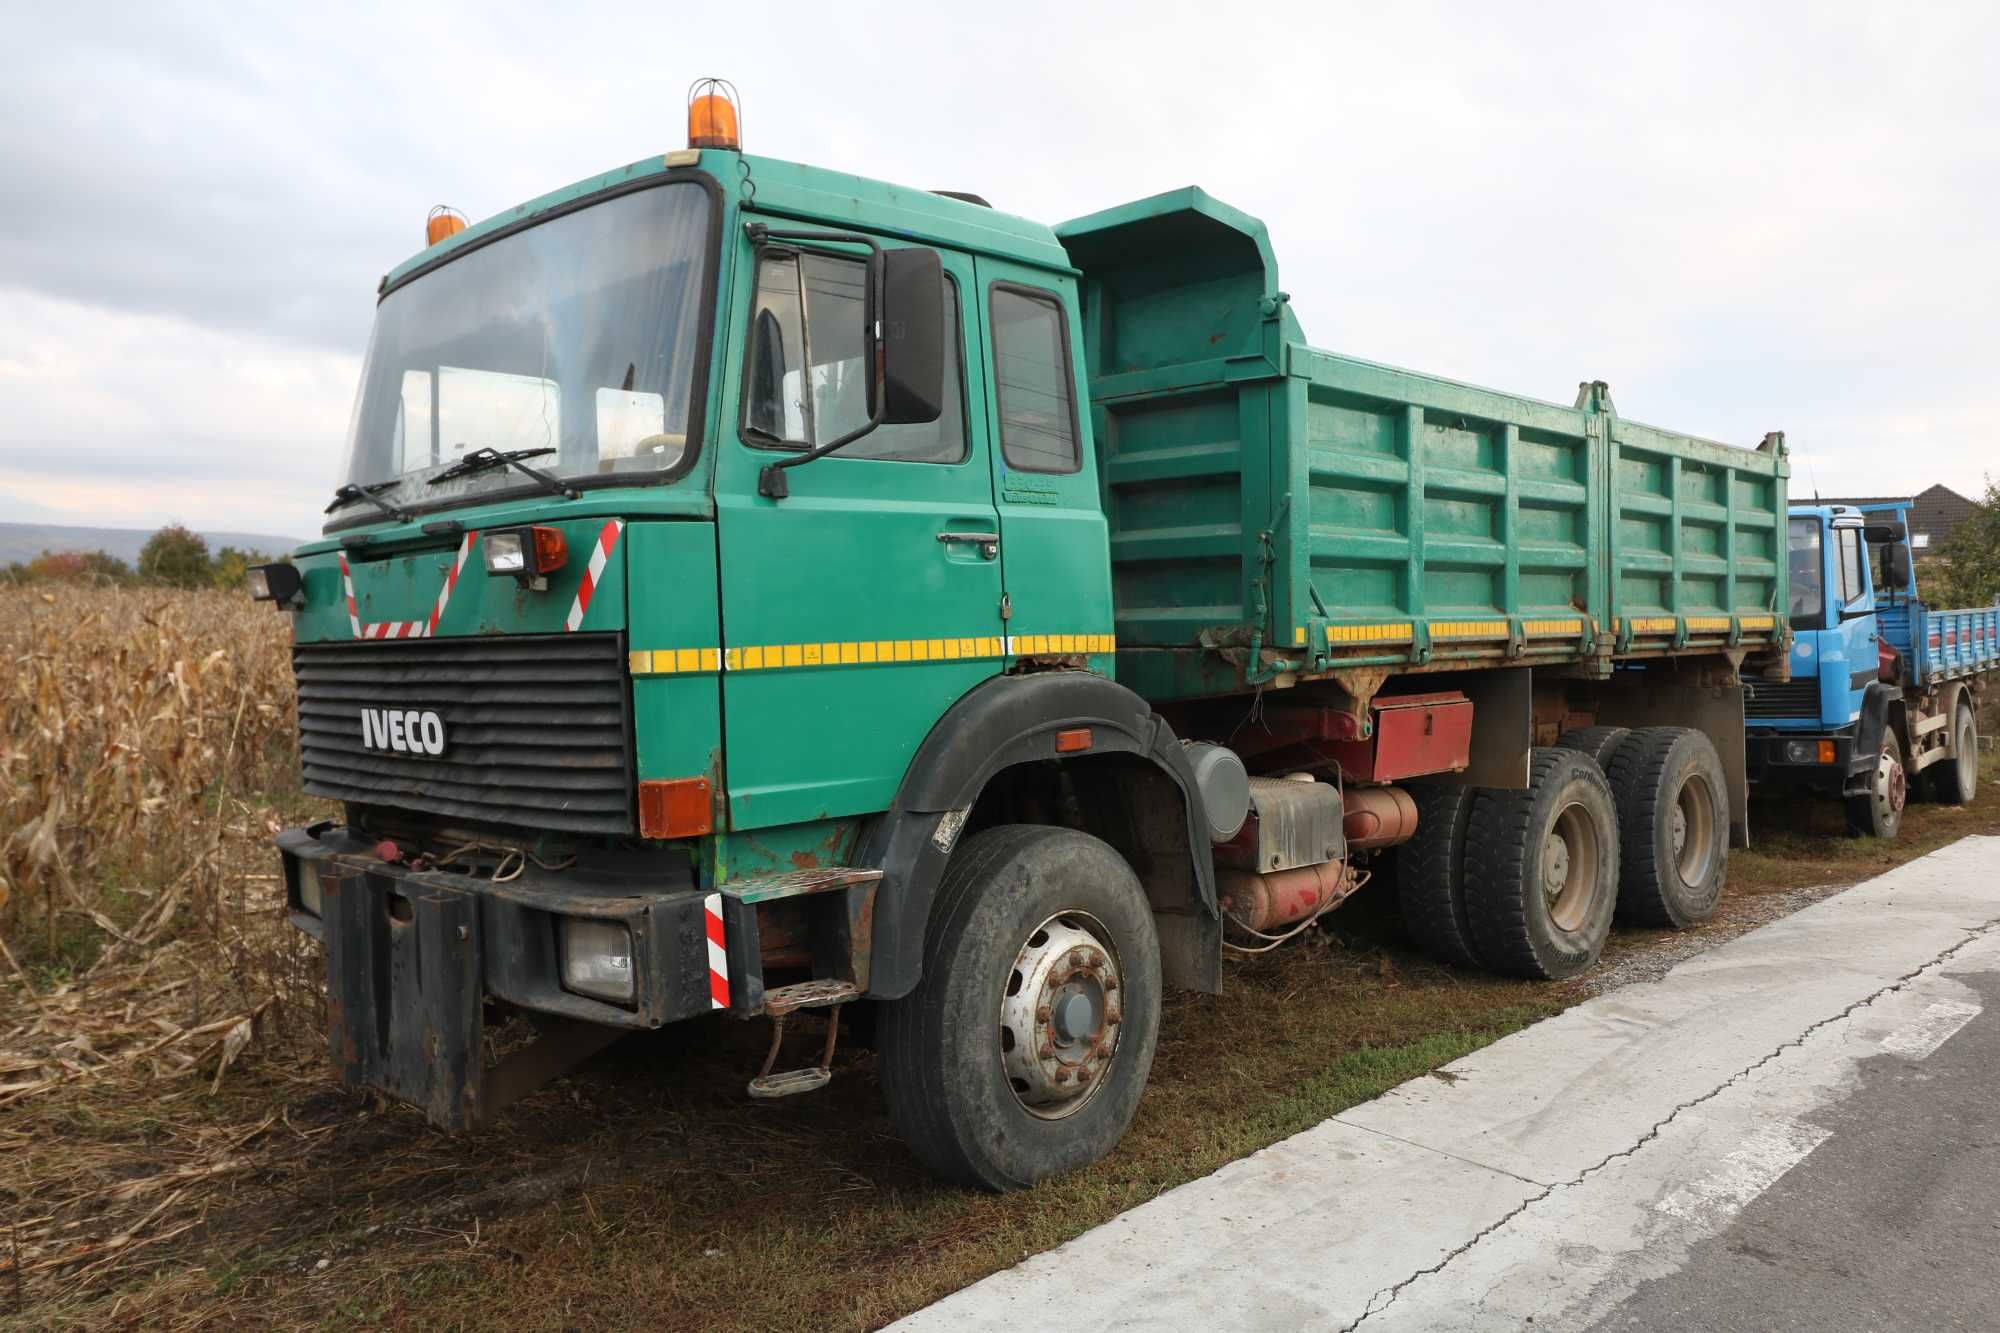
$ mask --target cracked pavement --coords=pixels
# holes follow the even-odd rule
[[[1454,1079],[1420,1078],[1127,1213],[1060,1247],[957,1293],[896,1326],[912,1330],[1008,1328],[1057,1308],[1066,1327],[1121,1329],[1606,1329],[1663,1326],[1844,1327],[1843,1311],[1873,1310],[1853,1322],[1870,1327],[1985,1327],[1996,1296],[1983,1272],[1995,1233],[1987,1189],[1905,1196],[1896,1181],[1928,1179],[1920,1162],[1861,1186],[1821,1165],[1853,1156],[1852,1140],[1925,1141],[1907,1122],[1933,1098],[1956,1107],[1959,1174],[1995,1184],[2000,1094],[1984,1077],[1950,1077],[1987,1033],[1981,989],[2000,996],[2000,838],[1974,836],[1681,963],[1660,980],[1604,994],[1447,1066]],[[1856,1275],[1884,1265],[1963,1252],[1965,1265],[1931,1277],[1924,1304],[1881,1300]],[[1879,1215],[1880,1225],[1855,1234],[1848,1253],[1824,1252],[1827,1220]],[[1898,1137],[1868,1118],[1869,1106],[1896,1096]],[[1799,1218],[1770,1212],[1796,1195]],[[1954,1291],[1975,1303],[1955,1311]]]

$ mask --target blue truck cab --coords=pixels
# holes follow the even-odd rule
[[[1789,681],[1758,685],[1745,706],[1749,776],[1760,796],[1799,790],[1844,800],[1851,831],[1861,835],[1894,837],[1911,794],[1959,803],[1972,799],[1977,777],[1977,698],[2000,659],[2000,607],[1933,612],[1919,600],[1907,531],[1908,500],[1859,505],[1817,504],[1792,506],[1788,515],[1789,616],[1793,634]]]

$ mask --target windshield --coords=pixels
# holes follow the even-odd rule
[[[1789,520],[1788,535],[1789,567],[1789,616],[1793,629],[1822,628],[1824,611],[1821,522],[1815,517],[1794,517]]]
[[[423,481],[474,449],[552,449],[534,465],[570,480],[669,470],[684,460],[706,292],[710,197],[698,183],[679,183],[638,190],[558,217],[475,249],[393,291],[380,303],[349,430],[345,481],[360,485],[393,482],[380,496],[401,506],[445,502],[520,486],[521,474],[502,467],[428,487]]]

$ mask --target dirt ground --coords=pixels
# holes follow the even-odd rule
[[[165,951],[77,980],[39,977],[34,998],[8,978],[0,1007],[0,1327],[403,1327],[868,1329],[1591,994],[1632,981],[1967,833],[2000,831],[2000,797],[1990,783],[1967,809],[1913,806],[1902,839],[1890,845],[1842,838],[1833,806],[1755,811],[1758,850],[1736,853],[1719,915],[1691,932],[1618,931],[1600,969],[1573,984],[1533,985],[1435,966],[1412,952],[1401,936],[1388,875],[1292,947],[1229,964],[1224,995],[1170,998],[1151,1089],[1123,1146],[1104,1163],[1028,1193],[996,1197],[939,1186],[908,1157],[883,1116],[870,1052],[847,1043],[827,1091],[771,1104],[744,1095],[765,1039],[764,1026],[717,1019],[626,1041],[508,1111],[487,1135],[456,1139],[431,1130],[416,1112],[326,1085],[309,981],[263,1002]],[[251,942],[282,930],[270,883],[245,874],[235,910]]]

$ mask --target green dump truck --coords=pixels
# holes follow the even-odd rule
[[[304,783],[345,817],[279,835],[293,923],[324,943],[336,1075],[421,1105],[438,1125],[470,1128],[622,1033],[715,1016],[771,1019],[772,1047],[751,1095],[807,1093],[831,1076],[843,1006],[865,1006],[891,1116],[919,1158],[955,1180],[1008,1189],[1093,1160],[1118,1143],[1146,1083],[1166,987],[1219,990],[1228,949],[1262,949],[1300,932],[1373,877],[1398,894],[1416,940],[1447,961],[1532,977],[1567,977],[1595,962],[1614,917],[1679,927],[1709,914],[1746,825],[1745,685],[1786,670],[1785,448],[1716,445],[1625,419],[1598,382],[1564,407],[1309,348],[1259,222],[1191,188],[1047,227],[953,196],[743,154],[728,104],[702,95],[693,147],[616,169],[471,226],[434,221],[428,247],[385,277],[327,533],[253,582],[293,618]],[[814,1030],[785,1042],[786,1021],[811,1010]],[[783,1046],[809,1043],[807,1064],[782,1068]]]

